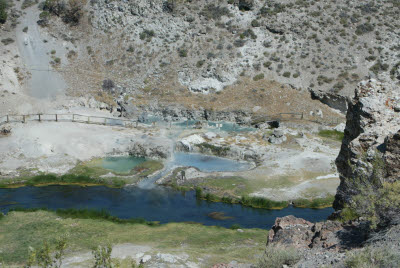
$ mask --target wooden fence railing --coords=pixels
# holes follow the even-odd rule
[[[0,116],[0,125],[7,123],[16,122],[20,122],[25,123],[29,121],[43,121],[66,122],[77,122],[89,124],[93,124],[113,126],[118,126],[131,128],[133,127],[137,127],[138,123],[137,121],[125,119],[105,117],[95,116],[82,115],[78,114],[29,114],[25,115],[10,115]]]
[[[138,121],[126,119],[95,116],[82,115],[78,114],[28,114],[26,115],[8,115],[0,116],[0,126],[6,123],[16,122],[20,122],[25,123],[28,121],[37,121],[72,122],[77,122],[89,124],[105,125],[112,126],[117,126],[131,128],[138,126]],[[338,118],[337,121],[328,122],[324,120],[312,119],[305,119],[303,113],[281,113],[269,116],[268,115],[255,118],[253,121],[259,120],[264,122],[273,121],[303,120],[325,125],[333,125],[338,124],[341,122]],[[153,126],[155,126],[155,122],[152,122]]]

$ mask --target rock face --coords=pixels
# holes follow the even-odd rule
[[[336,94],[319,90],[317,90],[310,88],[309,90],[311,94],[312,99],[318,99],[318,100],[332,108],[339,110],[344,114],[347,110],[347,98],[343,96]]]
[[[400,179],[399,175],[400,159],[400,146],[399,142],[400,132],[400,114],[393,109],[400,99],[400,89],[397,87],[390,87],[374,80],[361,82],[355,91],[355,98],[348,103],[347,121],[341,150],[336,160],[336,164],[339,172],[341,182],[336,195],[334,206],[335,210],[340,210],[345,204],[349,202],[353,196],[359,193],[354,185],[356,179],[363,183],[369,183],[373,181],[378,185],[385,181],[392,181]]]
[[[331,221],[319,222],[314,224],[301,218],[297,218],[291,215],[281,218],[277,218],[274,225],[269,233],[268,240],[268,244],[294,247],[298,249],[314,249],[319,250],[323,249],[336,251],[360,246],[363,241],[365,241],[366,233],[362,225],[356,224],[347,226],[343,226],[339,221]]]

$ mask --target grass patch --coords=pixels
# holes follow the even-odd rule
[[[213,155],[220,156],[226,156],[228,151],[230,150],[230,148],[225,146],[224,147],[220,146],[216,146],[208,143],[203,143],[199,144],[194,145],[198,147],[199,147],[202,153],[204,153],[209,150]]]
[[[322,208],[331,207],[335,198],[333,195],[329,195],[329,196],[323,198],[303,199],[297,199],[293,201],[293,206],[297,207],[306,208],[316,208],[314,209]]]
[[[139,177],[144,178],[142,177],[146,177],[163,168],[163,164],[159,161],[153,160],[149,160],[147,161],[142,163],[136,166],[133,170],[135,173],[139,173]]]
[[[250,180],[240,177],[235,176],[218,178],[219,177],[213,177],[201,178],[194,180],[190,180],[178,185],[177,180],[177,175],[183,169],[181,168],[174,170],[171,181],[164,184],[181,191],[196,190],[196,197],[211,202],[221,202],[231,204],[241,204],[244,206],[259,208],[274,209],[281,209],[287,207],[289,202],[287,201],[274,201],[266,198],[249,196],[250,194],[264,187],[274,188],[289,187],[295,184],[288,176],[284,176],[264,182],[254,180]],[[335,196],[330,195],[323,198],[298,199],[293,202],[295,207],[310,208],[322,208],[331,207]]]
[[[275,201],[271,200],[261,197],[246,196],[242,196],[241,200],[240,198],[240,203],[245,206],[255,207],[256,208],[275,209],[282,209],[288,206],[288,202],[286,201]]]
[[[35,186],[58,185],[81,185],[86,186],[103,185],[113,187],[123,187],[126,183],[124,180],[116,178],[108,178],[106,179],[94,178],[84,175],[67,174],[59,176],[52,174],[44,174],[26,178],[20,178],[4,180],[0,185],[0,188],[11,188],[27,186]]]
[[[216,263],[227,262],[234,260],[244,263],[250,263],[254,261],[254,256],[262,254],[267,236],[269,231],[258,229],[247,229],[242,232],[219,227],[210,227],[197,224],[176,223],[164,224],[155,227],[145,224],[119,223],[83,213],[87,218],[82,218],[71,216],[77,214],[67,212],[68,217],[64,216],[65,211],[59,215],[55,212],[44,211],[24,212],[13,211],[7,214],[0,222],[0,256],[6,267],[15,264],[19,266],[28,258],[28,246],[36,248],[41,247],[43,241],[54,241],[61,236],[67,236],[67,252],[89,252],[96,246],[109,243],[113,245],[127,243],[133,243],[137,245],[146,245],[154,248],[149,254],[155,254],[159,252],[186,252],[191,260],[197,261],[197,258],[204,258],[204,267],[210,267]]]
[[[61,217],[66,218],[78,219],[105,220],[110,221],[116,223],[120,223],[127,224],[125,223],[134,224],[146,224],[150,226],[155,226],[160,224],[156,222],[147,221],[141,218],[121,219],[117,217],[113,216],[105,210],[81,209],[77,209],[71,208],[69,209],[59,209],[55,210],[55,214]],[[10,210],[10,212],[29,212],[46,211],[51,212],[53,211],[46,208],[15,208]]]
[[[340,141],[342,141],[344,136],[344,133],[341,132],[336,130],[322,130],[318,133],[319,135],[319,136],[335,140]]]

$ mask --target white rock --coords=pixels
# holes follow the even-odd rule
[[[188,150],[192,150],[192,145],[204,143],[205,141],[205,139],[199,135],[197,134],[195,134],[184,138],[180,141]]]
[[[151,259],[151,256],[149,255],[144,255],[142,259],[141,260],[142,263],[146,263],[147,262]]]
[[[346,126],[345,123],[341,123],[335,127],[334,130],[341,132],[344,132],[345,126]]]
[[[204,134],[205,138],[210,139],[212,139],[216,137],[218,135],[216,133],[212,132],[208,132]]]
[[[171,263],[176,263],[177,261],[177,257],[173,255],[169,254],[158,253],[157,256],[161,261]]]

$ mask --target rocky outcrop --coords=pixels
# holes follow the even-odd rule
[[[387,176],[387,180],[392,181],[399,180],[400,178],[400,129],[396,134],[390,135],[385,139],[385,154],[384,159],[386,166]]]
[[[287,140],[287,138],[282,130],[275,129],[272,134],[268,137],[268,141],[272,144],[281,144]]]
[[[293,216],[286,216],[281,218],[277,218],[274,225],[269,233],[268,240],[268,244],[272,244],[277,246],[292,247],[299,249],[330,250],[337,251],[361,246],[367,237],[367,230],[363,225],[356,223],[344,226],[340,222],[328,220],[324,222],[312,223],[301,218],[297,218]]]
[[[311,88],[309,88],[309,89],[312,99],[316,99],[334,109],[340,110],[342,113],[346,113],[347,109],[347,98],[344,96],[339,95],[334,93],[321,91],[322,90],[318,90]]]
[[[165,121],[199,120],[214,121],[224,121],[235,122],[238,124],[250,124],[251,120],[251,113],[249,112],[239,110],[227,111],[216,111],[205,109],[189,109],[182,106],[176,105],[171,105],[165,106],[161,105],[139,106],[134,105],[128,102],[122,102],[122,101],[118,103],[120,107],[121,116],[129,118],[137,118],[141,121],[145,121],[147,116],[150,114],[157,116],[160,120]]]
[[[400,89],[397,87],[391,87],[374,80],[369,80],[359,84],[355,91],[355,98],[348,103],[347,121],[340,153],[335,161],[339,172],[341,182],[337,192],[334,207],[336,210],[340,210],[347,203],[351,201],[351,197],[359,193],[357,184],[369,184],[373,183],[375,187],[380,187],[381,182],[399,180],[400,153],[399,147],[400,114],[393,109],[400,99]]]

